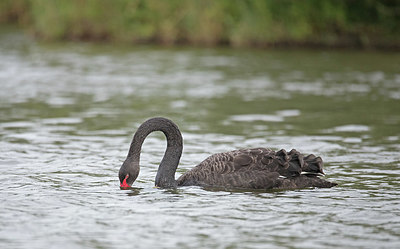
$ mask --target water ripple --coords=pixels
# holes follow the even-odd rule
[[[89,44],[38,45],[20,37],[8,38],[0,36],[0,85],[0,193],[0,248],[11,248],[205,248],[397,248],[400,235],[400,196],[399,114],[397,98],[399,90],[398,55],[374,53],[291,51],[290,56],[284,51],[232,51],[212,49],[119,48]],[[117,175],[120,166],[126,155],[134,131],[144,119],[156,115],[167,116],[176,121],[182,130],[185,145],[177,177],[213,153],[246,147],[265,147],[288,150],[295,148],[306,154],[311,153],[322,156],[328,179],[339,183],[338,187],[330,189],[308,189],[289,191],[228,191],[221,189],[190,187],[167,190],[154,188],[154,180],[158,165],[165,151],[166,141],[161,133],[150,135],[143,145],[140,174],[132,189],[120,191]],[[297,63],[306,59],[313,64]]]

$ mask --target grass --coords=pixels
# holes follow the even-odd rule
[[[84,40],[127,43],[143,43],[180,44],[185,43],[199,45],[265,46],[334,46],[375,47],[400,47],[400,1],[394,0],[250,0],[115,0],[1,0],[0,5],[0,23],[8,23],[17,24],[40,40]]]

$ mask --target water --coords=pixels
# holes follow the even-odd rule
[[[383,52],[282,50],[278,51],[142,47],[118,47],[110,45],[76,44],[38,44],[17,32],[2,32],[0,36],[0,248],[326,248],[398,248],[400,244],[400,71],[400,54]],[[133,190],[119,190],[117,172],[126,155],[133,132],[145,119],[155,116],[168,116],[179,125],[184,137],[184,151],[176,178],[212,153],[246,147],[295,148],[304,153],[314,153],[323,157],[328,179],[340,184],[332,189],[309,189],[289,191],[225,191],[195,187],[184,187],[173,190],[154,189],[154,178],[166,145],[163,134],[150,134],[143,147],[141,172]]]

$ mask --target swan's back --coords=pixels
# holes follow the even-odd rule
[[[181,176],[177,181],[179,186],[187,186],[191,185],[233,188],[258,189],[289,189],[313,187],[331,187],[337,185],[316,176],[323,174],[323,163],[322,159],[311,154],[305,157],[300,153],[293,149],[288,154],[285,150],[275,151],[265,148],[255,148],[253,149],[243,149],[222,153],[214,154],[206,159],[194,168]]]

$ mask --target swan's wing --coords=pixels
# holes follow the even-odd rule
[[[276,172],[251,171],[243,172],[233,172],[221,174],[218,174],[214,172],[206,175],[200,173],[195,171],[190,171],[182,175],[178,180],[178,186],[189,186],[194,185],[208,187],[236,188],[251,189],[268,189],[275,188],[279,185],[279,180],[281,180],[281,176]]]
[[[301,175],[291,178],[289,178],[282,176],[277,172],[253,171],[248,171],[246,172],[235,172],[224,174],[210,174],[202,178],[198,178],[199,175],[183,175],[178,181],[178,186],[189,186],[194,185],[206,187],[215,187],[227,189],[292,189],[313,187],[328,188],[338,185],[336,184],[317,177]]]
[[[322,167],[323,163],[321,158],[313,155],[304,156],[296,150],[291,150],[288,154],[285,150],[275,151],[265,148],[255,148],[253,149],[244,149],[215,154],[206,159],[194,168],[183,175],[178,179],[178,185],[230,186],[234,187],[255,188],[275,188],[283,183],[282,179],[286,177],[294,177],[303,174],[323,174]]]

